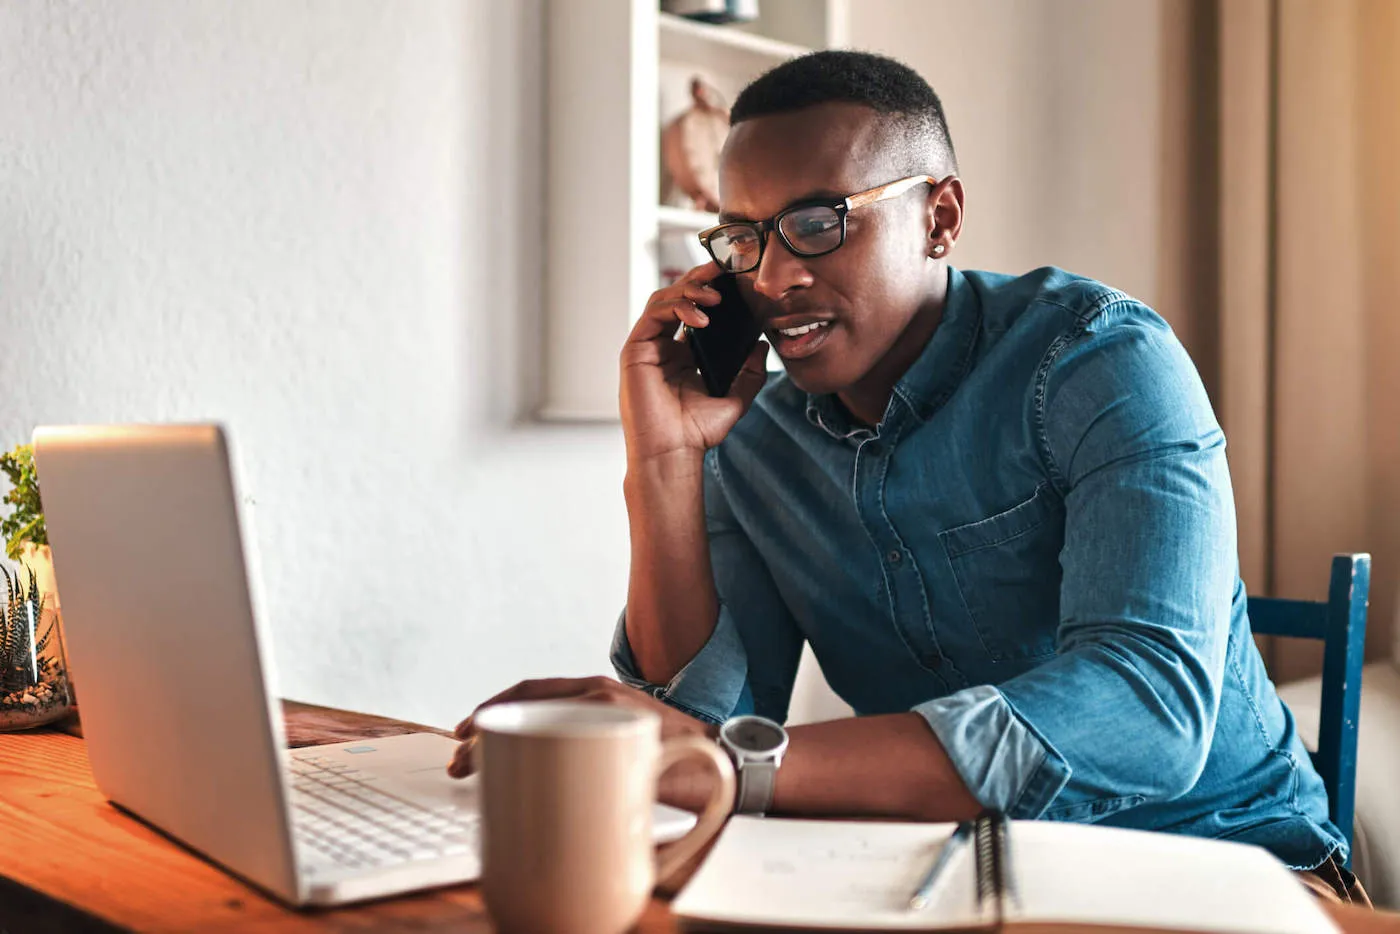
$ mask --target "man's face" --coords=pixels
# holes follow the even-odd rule
[[[927,294],[928,260],[927,188],[921,186],[895,199],[859,208],[848,214],[846,242],[833,253],[811,258],[794,256],[773,232],[768,234],[759,268],[738,276],[740,289],[765,328],[765,335],[783,358],[789,376],[799,388],[812,393],[840,392],[856,385],[890,351]],[[833,103],[742,121],[731,130],[720,161],[721,220],[763,220],[800,201],[812,198],[842,198],[908,174],[888,153],[887,135],[875,111],[855,104]],[[780,332],[820,321],[826,324],[799,336],[787,336]]]

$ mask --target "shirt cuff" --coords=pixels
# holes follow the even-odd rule
[[[736,626],[728,610],[722,604],[712,636],[695,656],[665,685],[648,682],[640,674],[627,638],[625,609],[619,617],[611,648],[611,661],[619,680],[630,686],[647,692],[685,713],[711,723],[721,723],[732,715],[747,693],[747,656]]]
[[[1072,770],[1061,755],[1016,714],[1000,691],[995,686],[981,685],[917,705],[912,709],[924,717],[944,748],[969,791],[985,807],[1018,819],[1038,819],[1067,783]]]

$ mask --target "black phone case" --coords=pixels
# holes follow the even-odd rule
[[[685,332],[696,364],[710,396],[724,397],[762,334],[762,328],[739,293],[737,282],[732,274],[725,273],[708,283],[721,294],[721,302],[713,306],[700,306],[710,319],[708,327],[697,329],[687,326]]]

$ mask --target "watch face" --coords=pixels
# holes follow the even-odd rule
[[[782,730],[761,719],[746,717],[732,723],[726,727],[726,737],[736,747],[747,752],[762,753],[776,750],[786,738]]]

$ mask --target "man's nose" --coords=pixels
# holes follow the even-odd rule
[[[772,301],[780,301],[792,289],[805,287],[811,284],[812,278],[804,260],[791,252],[782,241],[775,230],[768,235],[753,282],[753,287],[757,293]]]

